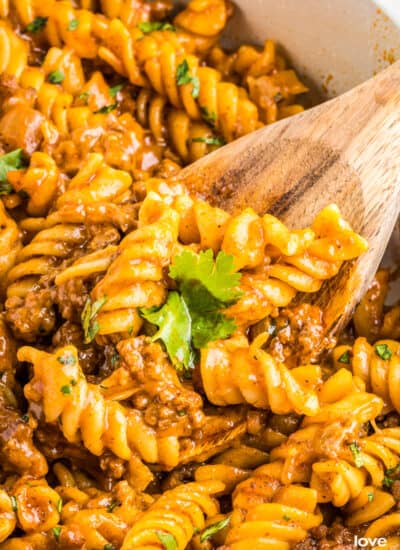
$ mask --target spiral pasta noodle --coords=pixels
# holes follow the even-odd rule
[[[211,344],[205,349],[201,351],[201,364],[200,368],[203,387],[208,399],[213,403],[220,406],[244,403],[248,403],[256,407],[269,408],[274,412],[280,414],[286,414],[290,412],[311,415],[315,414],[319,408],[318,398],[314,388],[318,385],[321,374],[318,367],[307,366],[289,370],[282,364],[276,361],[262,349],[263,334],[250,346],[244,336]]]
[[[20,233],[17,225],[13,219],[8,215],[2,203],[0,205],[0,252],[1,256],[0,265],[0,278],[4,277],[10,270],[16,262],[18,254],[21,249],[21,242]]]
[[[227,534],[225,543],[231,550],[240,550],[252,546],[288,550],[306,538],[308,530],[317,527],[322,521],[322,516],[317,507],[317,495],[315,490],[297,485],[282,486],[278,481],[263,473],[262,467],[254,472],[252,477],[238,485],[233,494],[233,512],[231,520],[231,527]]]
[[[179,486],[175,489],[166,492],[139,518],[126,536],[121,550],[128,550],[135,547],[139,550],[157,548],[164,535],[175,541],[175,549],[184,550],[192,538],[195,530],[202,530],[205,525],[204,518],[215,516],[219,510],[217,502],[211,496],[223,490],[223,484],[217,481],[210,481],[202,483],[191,483]]]
[[[381,340],[377,341],[372,345],[363,337],[358,337],[352,346],[342,345],[334,349],[333,354],[333,360],[335,365],[340,366],[348,366],[355,376],[359,377],[365,383],[368,390],[373,392],[384,400],[386,410],[394,409],[400,412],[399,389],[400,357],[400,343],[394,340]]]
[[[19,360],[33,363],[34,377],[25,388],[25,394],[29,401],[41,403],[46,422],[54,422],[61,418],[62,431],[66,439],[72,442],[81,440],[86,448],[95,455],[101,455],[107,447],[118,457],[128,461],[136,452],[147,462],[164,464],[169,467],[175,466],[179,461],[179,444],[177,436],[158,437],[156,431],[146,424],[139,411],[127,408],[115,401],[105,398],[100,387],[87,382],[80,368],[76,350],[72,345],[60,349],[53,355],[28,347],[19,348],[18,356]],[[51,360],[53,376],[50,380],[48,374],[48,365]],[[60,396],[58,402],[53,401],[55,394]]]
[[[299,80],[295,72],[287,67],[286,60],[276,50],[276,44],[271,40],[266,40],[263,50],[247,45],[240,46],[237,51],[232,54],[225,54],[221,48],[217,47],[210,52],[208,59],[210,64],[222,73],[226,79],[240,82],[249,92],[250,97],[259,108],[261,120],[267,124],[273,123],[277,120],[303,111],[305,107],[295,102],[295,97],[308,91],[307,87]]]

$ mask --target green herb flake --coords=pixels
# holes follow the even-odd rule
[[[192,138],[192,142],[199,143],[204,143],[208,145],[212,145],[221,146],[226,144],[224,143],[226,143],[224,139],[219,137],[195,137],[197,138]]]
[[[385,475],[383,479],[382,486],[387,488],[391,488],[394,483],[394,480],[390,478]]]
[[[114,110],[118,107],[118,103],[112,103],[114,104],[107,105],[100,108],[99,110],[95,111],[95,114],[108,114]]]
[[[27,423],[29,422],[29,416],[28,414],[24,414],[21,418],[22,422]]]
[[[110,505],[107,506],[107,512],[112,513],[115,508],[121,505],[119,501],[112,501]]]
[[[132,336],[133,332],[133,326],[130,326],[127,331],[129,336]]]
[[[138,28],[145,34],[147,34],[156,31],[169,31],[176,32],[176,27],[171,24],[168,22],[154,21],[156,22],[143,22],[139,23]]]
[[[82,325],[84,332],[84,342],[89,343],[93,340],[100,329],[100,325],[95,318],[96,316],[107,301],[107,296],[102,297],[92,303],[90,298],[87,299],[81,315],[81,319]]]
[[[72,386],[76,386],[77,385],[77,381],[75,379],[71,379],[70,382],[70,383]]]
[[[368,493],[367,498],[368,496],[368,502],[372,502],[374,499],[374,493]]]
[[[61,499],[60,497],[57,503],[57,510],[59,514],[61,514],[63,505],[62,497]]]
[[[179,410],[178,412],[177,410],[177,415],[180,417],[186,416],[187,415],[187,411],[185,410]]]
[[[277,92],[274,97],[274,99],[275,103],[279,103],[283,98],[283,94],[282,96],[281,92]]]
[[[37,16],[32,22],[27,25],[26,30],[27,32],[34,33],[38,32],[44,28],[48,20],[48,17],[43,17]]]
[[[156,534],[159,540],[163,545],[165,549],[166,550],[175,550],[178,548],[178,544],[174,536],[169,533],[162,531],[156,531]]]
[[[68,32],[69,31],[72,31],[77,29],[79,25],[79,21],[78,19],[74,19],[70,21],[67,27]]]
[[[59,84],[63,82],[65,78],[65,76],[63,72],[59,70],[56,70],[48,74],[48,81],[53,84]]]
[[[88,100],[90,96],[91,95],[87,92],[81,92],[77,97],[77,99],[83,101],[86,105],[88,101]]]
[[[109,94],[110,96],[115,98],[119,92],[123,89],[124,85],[125,84],[120,84],[109,88]]]
[[[361,450],[357,442],[354,442],[349,445],[349,448],[352,453],[354,462],[356,467],[360,468],[364,466],[364,459],[362,455]]]
[[[70,353],[62,355],[59,357],[57,357],[58,362],[64,365],[69,365],[71,366],[76,364],[76,359],[74,355]]]
[[[106,543],[103,548],[103,550],[116,550],[116,548],[110,543]]]
[[[13,189],[7,180],[7,176],[8,172],[23,169],[26,165],[23,155],[23,149],[17,149],[6,154],[0,156],[0,195],[6,195],[12,193]]]
[[[113,354],[111,358],[111,366],[114,367],[119,361],[120,357],[118,353],[117,352]]]
[[[350,352],[351,351],[347,350],[339,357],[338,362],[340,363],[349,364],[350,362]]]
[[[18,509],[18,504],[17,500],[15,496],[12,496],[10,497],[12,509],[15,513]]]
[[[52,528],[53,535],[56,540],[58,541],[61,533],[61,529],[63,529],[59,526]]]
[[[394,467],[387,469],[385,473],[387,474],[385,475],[392,475],[396,473],[400,470],[400,463]]]
[[[72,390],[70,386],[68,385],[63,385],[60,389],[61,393],[63,393],[65,395],[70,395],[72,392]]]
[[[192,84],[193,88],[192,89],[192,95],[194,98],[198,98],[200,90],[200,82],[197,76],[192,76],[190,73],[190,68],[188,63],[186,59],[178,65],[176,73],[176,82],[178,86],[184,86],[182,85]]]
[[[390,360],[392,356],[392,352],[387,344],[377,344],[375,347],[375,352],[377,356],[384,360]]]
[[[201,115],[204,121],[208,123],[211,127],[214,127],[216,122],[216,113],[208,110],[208,108],[204,106],[200,106],[200,109]]]
[[[220,521],[207,527],[202,533],[200,537],[200,542],[202,543],[209,539],[217,533],[226,527],[230,522],[230,516],[228,516]]]

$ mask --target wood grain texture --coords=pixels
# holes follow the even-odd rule
[[[347,322],[355,306],[371,281],[381,259],[400,210],[400,61],[360,86],[337,98],[296,116],[263,128],[220,149],[184,169],[179,175],[191,190],[213,203],[234,213],[248,205],[261,214],[269,212],[277,216],[294,229],[307,226],[324,206],[333,202],[339,206],[343,215],[369,242],[369,251],[352,264],[346,264],[335,279],[325,284],[316,297],[305,296],[300,298],[314,301],[324,308],[328,331],[334,333]]]

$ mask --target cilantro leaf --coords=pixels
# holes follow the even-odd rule
[[[9,171],[18,170],[25,167],[26,163],[24,162],[23,153],[23,149],[17,149],[13,151],[4,155],[0,156],[0,195],[5,195],[9,194],[13,192],[13,188],[7,181],[7,175]]]
[[[165,549],[166,550],[175,550],[178,548],[178,544],[174,536],[169,533],[162,531],[156,531],[156,534],[158,538],[163,545]]]
[[[389,360],[392,356],[392,352],[387,344],[377,344],[375,347],[375,352],[377,356],[384,360]]]
[[[192,138],[192,142],[199,143],[203,142],[204,143],[208,145],[214,145],[221,146],[226,144],[224,143],[226,143],[224,139],[219,137],[212,137],[209,136],[205,137],[200,137]]]
[[[81,319],[82,325],[84,332],[84,342],[89,343],[93,340],[100,329],[99,324],[95,318],[98,313],[107,301],[107,297],[103,295],[103,297],[99,299],[92,303],[89,297],[86,302],[83,310],[81,315]]]
[[[206,315],[192,313],[192,338],[193,346],[198,349],[204,348],[211,341],[229,338],[236,329],[236,324],[234,320],[217,311],[207,313]]]
[[[374,493],[368,493],[367,498],[368,496],[368,502],[372,502],[374,499]]]
[[[198,98],[200,90],[200,82],[197,76],[192,76],[190,73],[190,68],[188,63],[186,59],[178,65],[176,73],[176,82],[178,86],[184,86],[182,85],[192,84],[193,88],[192,89],[192,98]]]
[[[65,78],[65,76],[63,72],[59,70],[56,70],[48,74],[48,81],[53,84],[59,84],[63,82]]]
[[[124,85],[125,84],[120,84],[109,88],[109,92],[110,96],[115,98],[119,92],[123,89]]]
[[[32,22],[27,25],[26,30],[28,32],[35,33],[43,29],[47,22],[48,18],[49,17],[45,17],[37,16]]]
[[[221,306],[226,306],[236,302],[242,293],[235,288],[240,284],[241,274],[234,272],[234,257],[220,250],[214,262],[213,250],[209,249],[198,254],[185,250],[179,255],[175,257],[169,271],[169,276],[180,284],[185,286],[187,292],[188,288],[196,282],[206,289],[217,301]],[[195,309],[207,309],[207,304],[203,305],[198,302]]]
[[[81,92],[77,97],[77,99],[83,101],[86,105],[90,95],[88,92]]]
[[[156,22],[143,22],[139,23],[138,28],[145,34],[150,33],[154,31],[164,30],[168,30],[174,32],[176,32],[176,27],[171,24],[168,22],[154,21]]]
[[[182,297],[178,292],[173,291],[169,292],[167,302],[159,309],[152,308],[139,310],[142,317],[149,322],[158,326],[160,330],[152,337],[153,340],[162,340],[172,361],[176,367],[178,371],[193,368],[193,355],[190,344],[191,338],[191,320],[187,306]]]
[[[365,465],[364,464],[364,459],[362,455],[361,450],[357,442],[354,442],[349,445],[350,450],[352,453],[355,465],[358,469]]]
[[[230,516],[229,516],[225,518],[216,523],[209,526],[203,531],[200,537],[200,542],[202,543],[209,539],[218,532],[225,528],[230,522]]]

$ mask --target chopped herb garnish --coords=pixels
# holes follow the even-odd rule
[[[104,545],[103,550],[116,550],[116,548],[110,543],[108,543]]]
[[[138,27],[144,34],[150,33],[154,31],[165,30],[176,32],[176,27],[171,24],[167,22],[156,21],[154,22],[143,22],[139,23]]]
[[[181,417],[182,417],[187,415],[187,411],[185,410],[179,410],[178,412],[177,410],[177,415]]]
[[[207,527],[202,533],[200,537],[200,542],[202,543],[209,539],[210,538],[215,534],[225,528],[230,522],[230,516],[228,516],[220,521]]]
[[[385,360],[389,360],[392,356],[392,352],[387,344],[377,344],[375,347],[375,352],[381,359]]]
[[[76,386],[77,385],[77,381],[75,379],[71,379],[70,382],[70,383],[72,386]]]
[[[91,299],[88,297],[81,315],[81,319],[82,325],[84,332],[84,342],[89,343],[93,340],[100,329],[100,325],[95,318],[98,313],[107,301],[107,297],[103,295],[103,297],[99,299],[92,303]]]
[[[63,529],[59,526],[52,528],[52,531],[55,539],[58,541],[61,533],[61,529]]]
[[[199,143],[204,143],[208,145],[212,145],[221,146],[226,144],[224,143],[226,143],[224,139],[219,137],[195,137],[197,138],[192,138],[192,142]]]
[[[291,519],[291,517],[285,514],[282,516],[282,519],[286,521],[290,521]]]
[[[112,104],[104,106],[95,112],[95,114],[107,114],[111,112],[117,108],[118,107],[118,103],[113,103],[115,104]]]
[[[18,504],[17,500],[15,496],[12,496],[10,497],[12,509],[15,513],[18,509]]]
[[[59,514],[61,514],[63,505],[62,497],[61,499],[60,497],[57,503],[57,510]]]
[[[57,358],[58,362],[59,362],[64,365],[75,365],[76,363],[76,359],[74,355],[70,353],[66,354],[65,354]]]
[[[29,422],[29,416],[28,414],[24,414],[21,418],[22,422],[27,423]]]
[[[65,76],[63,72],[59,70],[56,70],[48,74],[48,81],[53,84],[59,84],[63,82],[65,78]]]
[[[372,502],[374,499],[374,493],[368,493],[367,498],[368,496],[368,502]]]
[[[23,169],[26,165],[23,155],[23,149],[17,149],[4,155],[0,155],[0,195],[6,195],[12,193],[13,189],[7,180],[7,176],[8,172]]]
[[[350,352],[351,351],[347,350],[339,357],[338,362],[346,364],[349,364],[350,362]]]
[[[127,331],[130,337],[131,335],[132,337],[133,331],[133,326],[130,326]]]
[[[163,545],[165,549],[166,550],[175,550],[178,548],[178,544],[174,536],[169,533],[162,531],[156,531],[156,534],[158,538]]]
[[[114,367],[118,362],[120,358],[119,354],[118,353],[114,353],[111,358],[111,366],[113,366]]]
[[[120,84],[109,88],[109,92],[110,96],[115,98],[119,92],[123,89],[124,85],[125,84]]]
[[[193,87],[192,91],[192,95],[195,99],[199,96],[200,86],[200,82],[197,76],[193,77],[190,73],[190,68],[188,63],[186,59],[178,65],[176,73],[176,82],[178,86],[186,85],[191,83]]]
[[[27,25],[26,30],[28,32],[35,33],[43,29],[47,22],[48,18],[49,17],[45,17],[37,16],[32,22]]]
[[[200,349],[204,348],[208,342],[229,337],[236,329],[235,321],[224,314],[222,310],[237,301],[242,294],[237,288],[241,277],[240,273],[235,273],[233,256],[220,252],[214,260],[214,252],[210,249],[199,254],[189,251],[185,251],[176,257],[170,267],[169,276],[177,282],[179,292],[175,291],[169,292],[167,302],[160,308],[141,309],[140,314],[149,322],[158,326],[159,330],[153,337],[153,341],[161,338],[171,359],[178,371],[185,375],[189,374],[194,365],[194,353],[193,348]]]
[[[390,478],[385,475],[383,479],[382,486],[384,487],[391,488],[394,483],[394,480]]]
[[[65,394],[63,395],[67,395],[71,394],[72,390],[70,386],[68,385],[63,385],[60,389],[61,393]]]
[[[353,459],[357,468],[361,468],[364,464],[364,459],[362,455],[361,450],[357,442],[354,442],[349,445],[350,452],[351,450],[353,457]]]
[[[277,103],[278,103],[283,99],[283,95],[279,92],[277,92],[274,97],[274,101]]]
[[[74,19],[70,21],[67,28],[68,31],[72,31],[77,29],[79,25],[79,21],[78,19]]]
[[[216,118],[216,114],[217,113],[208,111],[207,107],[201,105],[200,110],[203,120],[213,127],[215,126]]]
[[[107,506],[107,512],[112,513],[115,508],[121,505],[119,501],[112,501],[110,505]]]
[[[88,92],[81,92],[77,97],[77,99],[83,101],[86,105],[90,95]]]

